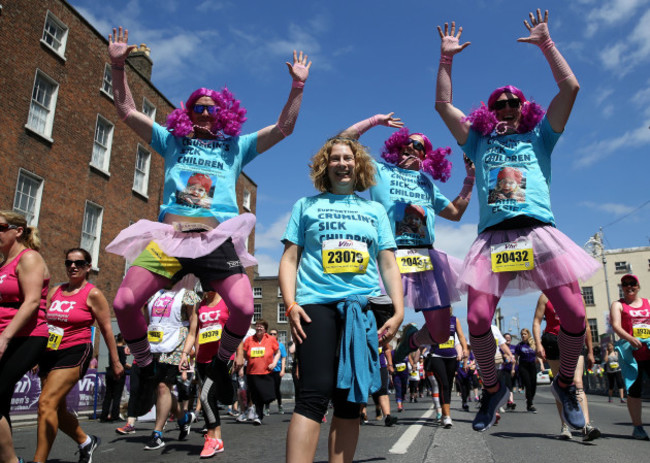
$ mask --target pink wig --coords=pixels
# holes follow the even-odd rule
[[[212,132],[216,133],[220,131],[229,136],[236,136],[240,134],[242,125],[246,120],[246,109],[240,106],[240,101],[235,99],[233,94],[225,87],[219,92],[206,88],[200,88],[192,93],[185,104],[185,107],[177,108],[168,115],[166,125],[168,130],[178,137],[184,137],[194,131],[193,124],[190,118],[190,113],[194,105],[199,98],[206,96],[212,99],[219,108],[215,121],[211,129]]]
[[[401,152],[404,146],[408,144],[409,139],[411,135],[419,135],[424,140],[425,154],[421,167],[421,170],[429,174],[436,180],[446,182],[450,177],[452,163],[445,158],[451,153],[450,147],[433,149],[432,143],[427,136],[421,133],[409,133],[409,128],[403,127],[386,140],[381,155],[383,159],[392,164],[398,164],[401,156]]]
[[[491,134],[495,129],[498,122],[495,114],[494,105],[500,95],[507,92],[517,96],[522,103],[521,110],[521,118],[517,129],[517,133],[525,133],[534,129],[544,116],[545,110],[535,102],[527,100],[520,89],[511,85],[507,85],[496,89],[489,97],[487,108],[483,102],[480,107],[471,112],[463,121],[470,121],[473,128],[484,136]]]

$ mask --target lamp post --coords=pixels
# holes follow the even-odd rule
[[[602,261],[605,280],[608,308],[611,306],[611,300],[608,280],[608,276],[606,268],[607,259],[606,259],[602,237],[603,237],[602,227],[600,227],[600,231],[592,236],[583,247],[595,258],[600,257]]]

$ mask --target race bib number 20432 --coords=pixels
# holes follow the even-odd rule
[[[530,270],[534,268],[533,248],[530,240],[518,240],[518,241],[503,243],[491,246],[491,264],[493,272],[522,271]]]

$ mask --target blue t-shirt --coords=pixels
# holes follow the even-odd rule
[[[221,223],[238,215],[239,211],[236,200],[236,183],[243,167],[257,156],[257,133],[236,137],[226,137],[213,140],[202,140],[175,136],[161,125],[154,123],[153,128],[151,146],[163,156],[165,163],[165,181],[163,195],[163,203],[160,207],[159,221],[163,220],[166,212],[189,217],[213,217]]]
[[[302,248],[296,286],[296,301],[300,304],[328,303],[342,300],[352,295],[376,296],[380,294],[377,258],[379,251],[396,248],[385,210],[379,203],[364,199],[356,195],[338,195],[330,193],[322,193],[315,196],[300,199],[294,206],[282,241],[294,243]],[[365,273],[325,273],[323,261],[323,242],[331,240],[335,243],[339,240],[353,240],[357,243],[366,243],[369,260]]]
[[[374,161],[377,173],[375,177],[377,184],[369,189],[371,198],[384,206],[388,215],[391,228],[398,246],[431,246],[435,239],[434,231],[435,215],[447,207],[450,201],[440,193],[439,189],[427,175],[421,172],[404,169],[388,163]]]
[[[280,372],[282,368],[282,364],[281,361],[282,359],[287,357],[287,352],[283,342],[279,342],[279,348],[281,355],[276,366],[273,371],[276,372]]]
[[[561,134],[553,131],[546,116],[531,132],[499,136],[493,134],[485,137],[471,128],[466,143],[461,146],[468,157],[476,164],[476,184],[479,198],[480,214],[478,229],[479,234],[486,228],[516,216],[525,215],[555,226],[555,221],[551,209],[550,193],[551,173],[551,153]]]

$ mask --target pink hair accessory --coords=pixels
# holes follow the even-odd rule
[[[408,144],[411,135],[419,135],[424,140],[425,154],[423,161],[422,159],[420,170],[430,175],[436,180],[445,182],[450,178],[452,163],[445,158],[451,153],[451,148],[438,148],[434,150],[431,142],[427,136],[421,133],[410,133],[408,127],[404,127],[392,134],[384,144],[381,157],[389,163],[397,166],[402,156],[402,150],[404,146]]]

